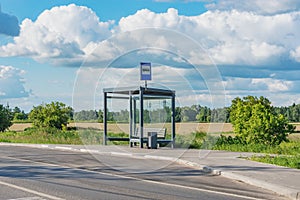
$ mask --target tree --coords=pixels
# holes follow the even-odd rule
[[[18,107],[15,107],[12,112],[13,112],[13,120],[26,120],[28,117],[26,113]]]
[[[196,117],[199,111],[197,108],[197,106],[193,105],[195,106],[190,107],[186,106],[181,108],[181,112],[182,122],[195,121],[196,121]]]
[[[74,120],[85,121],[97,120],[98,118],[98,112],[94,110],[88,110],[90,111],[83,110],[82,111],[76,112],[74,114]]]
[[[181,122],[181,108],[180,107],[176,107],[175,110],[175,122]]]
[[[10,106],[4,106],[0,104],[0,132],[3,132],[4,131],[12,125],[13,114],[10,108],[8,107]]]
[[[60,129],[67,126],[68,120],[71,118],[72,114],[72,108],[67,106],[63,103],[59,102],[52,102],[49,104],[43,104],[33,108],[29,114],[29,119],[33,121],[33,126],[40,128],[45,128],[50,127]]]
[[[247,96],[242,99],[238,98],[233,99],[230,109],[230,120],[233,125],[234,131],[240,139],[246,143],[260,143],[268,145],[280,144],[283,141],[287,141],[287,135],[293,131],[295,127],[289,124],[287,119],[281,114],[277,114],[272,106],[270,101],[266,98],[262,97],[259,98],[251,96]]]
[[[100,109],[98,112],[98,122],[102,123],[103,121],[103,111]]]

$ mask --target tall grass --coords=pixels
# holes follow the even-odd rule
[[[103,131],[92,129],[85,129],[75,130],[77,129],[60,130],[53,128],[26,128],[23,132],[9,131],[0,133],[0,142],[17,143],[21,143],[44,144],[70,144],[74,145],[93,144],[103,144]],[[117,137],[122,138],[120,137],[128,138],[128,134],[124,133],[108,133],[108,137]],[[108,144],[123,145],[128,144],[128,142],[110,141],[109,140]]]
[[[218,150],[222,150],[238,152],[251,152],[262,153],[275,154],[292,155],[296,155],[300,154],[300,142],[296,141],[292,141],[288,142],[283,142],[279,145],[274,145],[254,144],[216,144],[213,149]]]
[[[58,130],[54,128],[39,128],[41,129],[33,128],[28,128],[21,132],[12,131],[0,133],[0,142],[20,143],[24,143],[51,144],[82,144],[78,133],[74,130],[66,130],[64,131]]]
[[[250,159],[254,161],[262,162],[276,165],[288,167],[298,169],[300,169],[300,155],[290,156],[273,156],[267,155],[265,156],[252,156],[252,157],[248,159]]]
[[[212,149],[215,144],[217,141],[218,137],[211,135],[209,135],[205,132],[200,132],[196,131],[198,132],[193,132],[189,134],[179,135],[176,136],[176,142],[175,146],[178,148],[182,148],[199,149]]]
[[[264,153],[268,155],[264,156],[254,156],[247,159],[255,161],[284,166],[292,168],[300,169],[300,138],[298,134],[293,134],[289,136],[289,142],[282,142],[281,144],[277,145],[252,144],[244,144],[238,143],[238,140],[228,140],[233,141],[230,145],[227,140],[221,137],[220,139],[214,147],[215,150],[222,150],[240,152],[249,152]],[[267,154],[274,154],[271,156]]]

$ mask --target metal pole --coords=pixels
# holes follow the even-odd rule
[[[175,148],[175,137],[176,139],[175,131],[176,133],[175,128],[176,128],[175,123],[175,113],[176,115],[175,111],[176,113],[175,108],[175,91],[172,95],[172,115],[171,119],[172,127],[172,142],[171,147],[174,148]]]
[[[103,119],[103,145],[107,145],[107,94],[108,93],[104,92],[104,104]]]
[[[132,147],[132,143],[131,140],[133,133],[132,135],[133,131],[132,133],[133,129],[133,110],[132,105],[133,107],[132,102],[133,98],[132,100],[132,95],[130,92],[129,96],[130,94],[129,101],[130,105],[128,106],[130,107],[129,110],[130,108],[129,115],[129,143],[130,147]]]
[[[137,100],[133,99],[133,131],[136,131],[136,124],[137,120],[136,117],[137,119],[136,114],[136,101]]]
[[[143,148],[143,128],[144,124],[143,121],[144,123],[143,114],[143,96],[144,88],[140,87],[140,91],[138,92],[140,92],[139,96],[140,102],[140,109],[139,116],[140,114],[139,120],[140,136],[139,140],[140,138],[140,148]]]

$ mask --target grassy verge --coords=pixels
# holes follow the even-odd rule
[[[0,133],[0,142],[19,143],[26,143],[49,144],[73,144],[77,145],[88,144],[103,144],[103,132],[99,130],[91,129],[67,130],[60,130],[48,128],[43,129],[31,128],[27,128],[23,131],[19,132],[13,131],[9,131]],[[181,135],[177,135],[176,142],[176,146],[179,148],[195,148],[197,149],[205,147],[206,148],[211,148],[213,143],[211,143],[216,141],[216,137],[205,137],[208,135],[204,132],[194,132],[190,134]],[[108,137],[128,138],[128,134],[124,133],[108,133]],[[128,141],[109,141],[108,144],[123,145],[128,145]],[[171,134],[167,134],[167,139],[171,138]]]
[[[254,156],[247,159],[249,159],[255,161],[261,162],[283,166],[293,168],[300,169],[300,138],[299,134],[293,134],[289,136],[289,142],[283,142],[279,145],[271,146],[269,146],[261,144],[249,144],[245,145],[241,144],[225,144],[215,145],[214,148],[216,150],[222,150],[238,152],[247,152],[264,153],[268,155],[264,156]],[[276,154],[276,156],[271,155],[273,156],[267,154]]]
[[[27,143],[46,144],[82,144],[79,134],[74,130],[70,130],[62,131],[55,129],[43,129],[27,128],[27,129],[21,132],[11,131],[0,133],[0,142],[19,143]]]
[[[269,155],[261,157],[259,156],[253,156],[250,158],[248,159],[255,161],[272,164],[282,166],[298,169],[300,169],[300,155],[288,156],[272,156]]]
[[[75,145],[92,144],[103,144],[103,132],[98,130],[91,129],[75,130],[60,130],[48,128],[43,129],[43,128],[38,129],[36,128],[28,128],[21,132],[11,131],[0,133],[0,142],[17,143],[21,143],[44,144],[71,144]],[[124,133],[108,133],[108,137],[129,137]],[[119,145],[126,144],[126,142],[108,142],[108,144],[117,144]]]
[[[270,154],[289,155],[296,155],[300,154],[300,142],[292,141],[288,142],[284,142],[279,145],[275,146],[269,146],[261,144],[249,144],[245,145],[241,144],[233,144],[227,145],[229,144],[215,145],[214,148],[216,150],[222,150],[238,152],[248,152],[263,153]]]
[[[174,145],[178,148],[182,148],[199,149],[212,149],[216,142],[217,142],[218,136],[219,135],[208,135],[207,133],[203,132],[193,132],[189,134],[179,135],[176,136],[176,145]]]

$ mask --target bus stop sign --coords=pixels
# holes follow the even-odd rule
[[[140,79],[143,80],[151,80],[152,78],[151,63],[141,62],[140,65]]]

